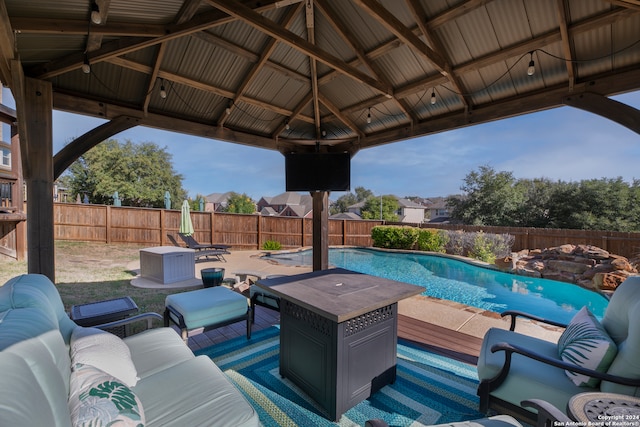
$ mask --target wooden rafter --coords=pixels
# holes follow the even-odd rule
[[[640,11],[640,0],[603,0],[612,4],[623,7],[628,8],[634,9],[638,11]]]
[[[460,79],[453,72],[450,58],[447,57],[446,50],[441,42],[430,29],[427,25],[428,18],[421,4],[416,0],[406,0],[409,9],[413,15],[418,27],[424,36],[431,45],[434,51],[438,53],[444,62],[445,75],[449,80],[458,94],[466,108],[467,108],[471,105],[470,98],[464,85]]]
[[[416,36],[414,32],[402,24],[395,16],[390,13],[379,3],[375,0],[354,0],[355,3],[402,41],[416,52],[431,62],[440,73],[446,76],[448,73],[446,69],[446,64],[443,57],[424,43]]]
[[[272,54],[277,44],[277,40],[273,39],[270,39],[265,47],[262,51],[263,52],[255,62],[251,69],[244,78],[238,89],[237,89],[233,98],[233,101],[229,109],[230,114],[235,108],[237,103],[244,99],[244,95],[247,89],[255,79]],[[291,8],[285,16],[281,23],[282,27],[287,29],[300,9],[301,5],[296,6],[298,7]],[[229,115],[225,110],[217,119],[218,126],[224,126],[224,124]]]
[[[191,20],[183,24],[166,27],[163,35],[155,37],[134,37],[124,40],[117,40],[107,44],[97,51],[93,52],[89,56],[91,63],[96,63],[143,49],[202,31],[211,28],[235,21],[237,18],[229,16],[223,12],[216,10],[209,13],[198,14]],[[41,79],[48,79],[81,67],[84,60],[84,53],[76,53],[36,68],[31,74]],[[257,5],[255,13],[275,8],[275,0],[255,1]]]
[[[357,39],[352,33],[349,28],[335,11],[329,6],[325,0],[315,0],[317,6],[326,17],[335,30],[350,47],[352,48],[360,62],[364,65],[372,72],[374,76],[385,84],[391,86],[391,82],[386,77],[380,68],[376,63],[369,58]],[[394,99],[397,104],[407,118],[413,122],[419,119],[414,116],[409,107],[403,100]]]
[[[145,98],[143,102],[143,112],[146,114],[148,111],[148,107],[151,100],[152,93],[156,83],[160,69],[160,66],[164,57],[166,50],[166,43],[164,43],[159,46],[154,59],[154,64],[152,68],[148,82]],[[166,87],[161,86],[161,92],[164,88],[166,95]]]
[[[110,5],[110,0],[94,0],[98,6],[101,22],[100,24],[89,23],[89,34],[88,34],[86,51],[91,52],[96,50],[100,48],[104,36],[100,34],[90,31],[95,28],[99,25],[103,25],[107,22],[108,12]]]
[[[231,0],[206,0],[211,4],[229,14],[242,20],[249,25],[277,39],[281,42],[326,65],[339,71],[353,79],[368,86],[376,91],[392,97],[392,88],[382,84],[356,68],[349,65],[338,58],[319,48],[308,41],[289,31],[284,30],[268,19],[258,13]]]
[[[568,25],[567,12],[566,10],[567,6],[565,0],[556,0],[556,3],[558,15],[558,21],[562,43],[562,50],[566,61],[565,61],[567,69],[569,91],[572,91],[575,83],[575,68],[573,62],[573,55],[572,51]]]

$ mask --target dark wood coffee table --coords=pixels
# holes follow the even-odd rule
[[[296,384],[318,403],[329,419],[337,421],[344,412],[370,396],[382,387],[395,381],[396,375],[397,329],[397,302],[402,299],[422,293],[425,288],[409,284],[337,268],[289,276],[257,280],[256,285],[280,297],[281,301],[280,374]]]

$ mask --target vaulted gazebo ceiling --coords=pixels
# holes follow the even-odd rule
[[[194,0],[97,0],[99,24],[91,23],[91,0],[0,0],[2,22],[0,80],[13,87],[12,60],[20,61],[25,76],[52,82],[54,108],[111,120],[82,148],[74,147],[76,155],[100,138],[138,124],[287,152],[313,149],[350,151],[562,105],[572,105],[603,114],[632,128],[640,126],[629,109],[603,97],[640,88],[640,0],[294,0],[272,1]],[[529,63],[534,60],[535,74],[527,75]],[[83,72],[83,62],[89,62],[90,73]],[[58,158],[56,174],[66,161]]]

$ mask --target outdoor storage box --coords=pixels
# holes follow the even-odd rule
[[[161,283],[166,284],[195,279],[195,251],[192,249],[169,246],[161,246],[159,247],[146,248],[140,250],[140,256],[141,276]]]

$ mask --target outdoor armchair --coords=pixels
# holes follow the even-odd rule
[[[492,328],[485,334],[478,362],[480,411],[485,413],[490,409],[515,416],[529,423],[535,423],[535,414],[521,406],[520,402],[533,399],[544,400],[564,412],[571,397],[582,392],[609,392],[635,396],[640,396],[640,276],[634,276],[623,282],[613,294],[601,322],[595,321],[594,325],[600,327],[588,329],[575,318],[557,343],[540,339],[515,332],[516,317],[524,317],[557,326],[569,326],[522,313],[510,311],[502,314],[512,318],[510,330]],[[598,352],[607,356],[596,361]],[[601,343],[606,343],[610,344],[605,350]],[[594,362],[599,367],[594,370]],[[583,319],[584,308],[580,313]]]

